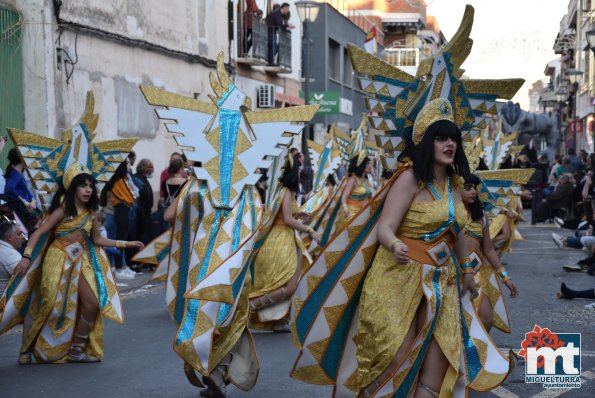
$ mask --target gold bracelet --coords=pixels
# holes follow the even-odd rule
[[[307,235],[311,235],[314,231],[312,227],[311,226],[307,226],[306,231],[309,234]]]
[[[463,268],[462,271],[463,275],[468,274],[472,274],[474,273],[474,269],[469,267],[465,268]]]
[[[395,238],[391,243],[389,247],[390,247],[391,252],[394,253],[396,249],[399,245],[403,244],[403,243],[399,238]]]
[[[504,283],[512,279],[508,274],[504,266],[502,266],[496,271],[498,276],[501,280]]]
[[[33,250],[31,247],[26,247],[25,251],[24,249],[23,257],[26,257],[30,258],[32,254]]]
[[[116,248],[126,248],[126,242],[122,240],[116,240]]]

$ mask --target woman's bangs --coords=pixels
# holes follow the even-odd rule
[[[432,124],[429,129],[431,129],[432,133],[434,139],[438,137],[443,137],[450,138],[456,141],[461,139],[461,133],[458,127],[454,123],[447,120],[441,120]]]

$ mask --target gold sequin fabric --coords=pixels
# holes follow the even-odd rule
[[[272,228],[265,242],[256,257],[254,269],[254,279],[250,294],[250,298],[258,297],[283,286],[294,276],[297,270],[298,260],[298,254],[295,238],[295,234],[293,229],[289,227],[281,225],[275,225]]]
[[[56,240],[50,244],[44,255],[39,290],[40,300],[33,301],[28,314],[32,321],[25,331],[21,352],[32,351],[39,362],[62,362],[64,357],[68,352],[73,339],[76,322],[79,315],[78,296],[78,288],[81,278],[85,279],[99,303],[96,278],[91,262],[88,248],[81,232],[78,231],[66,236],[71,238],[67,241]],[[111,273],[109,263],[102,250],[95,248],[110,302],[104,309],[102,315],[122,323],[123,319],[120,306],[115,310],[110,300],[118,293]],[[87,344],[84,349],[84,353],[103,359],[103,324],[101,313],[95,321]],[[86,212],[76,217],[64,220],[55,228],[56,232],[70,231],[80,225],[84,221],[83,229],[90,232],[92,227],[92,217]]]
[[[380,247],[366,279],[361,297],[357,341],[357,358],[358,362],[357,379],[358,389],[369,385],[386,369],[397,353],[424,298],[427,305],[436,306],[435,297],[425,296],[423,284],[432,291],[435,287],[431,278],[423,278],[426,274],[434,272],[434,266],[411,260],[407,265],[398,264],[390,252]],[[461,337],[456,284],[452,274],[453,264],[451,259],[445,266],[441,267],[437,285],[442,296],[439,308],[434,309],[433,313],[438,312],[438,317],[433,334],[453,369],[459,369],[461,350]],[[414,199],[399,228],[398,233],[406,236],[415,238],[434,231],[448,220],[448,195],[445,191],[440,200],[426,201]],[[457,222],[463,227],[466,221],[466,211],[458,193],[454,193]],[[429,319],[423,329],[427,336]],[[413,351],[406,356],[416,355]]]

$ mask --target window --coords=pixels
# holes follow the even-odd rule
[[[332,79],[340,81],[341,79],[340,73],[341,73],[340,65],[341,59],[341,48],[340,44],[333,40],[329,38],[329,50],[328,73],[328,77]]]
[[[349,87],[353,86],[352,65],[347,49],[345,48],[343,52],[343,83]]]

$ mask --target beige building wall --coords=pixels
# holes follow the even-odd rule
[[[95,95],[95,111],[100,114],[96,140],[100,141],[127,137],[141,137],[135,148],[138,160],[145,157],[153,159],[156,172],[152,182],[154,190],[158,190],[158,175],[168,162],[170,153],[180,149],[146,102],[138,88],[141,83],[162,87],[175,92],[209,101],[207,94],[211,94],[208,77],[218,53],[229,49],[227,2],[218,0],[170,0],[166,2],[154,0],[66,0],[59,11],[63,29],[59,29],[52,0],[0,0],[21,13],[23,18],[22,35],[25,129],[54,137],[78,120],[83,110],[86,90],[92,90]]]

